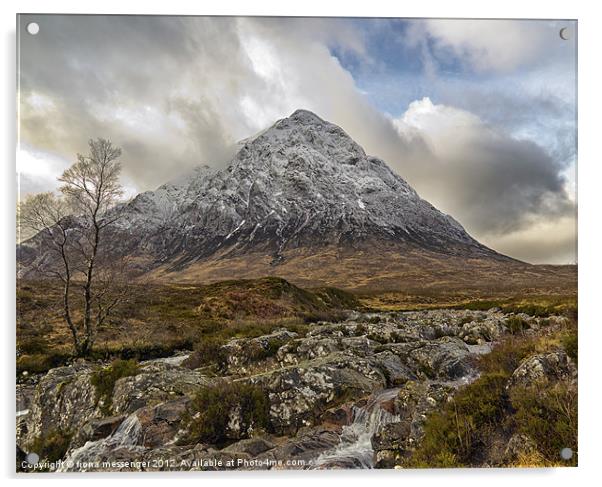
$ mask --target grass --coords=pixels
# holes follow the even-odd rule
[[[553,315],[558,315],[576,312],[577,306],[576,296],[572,295],[539,295],[526,298],[509,298],[493,300],[487,299],[470,301],[452,306],[452,308],[458,309],[479,310],[487,310],[493,308],[498,308],[505,313],[524,313],[530,316],[544,318]]]
[[[506,321],[506,326],[509,332],[514,335],[517,334],[522,333],[526,330],[530,328],[530,326],[526,320],[519,316],[510,316]]]
[[[133,291],[128,301],[120,306],[97,334],[97,339],[91,355],[93,359],[111,360],[117,358],[143,360],[168,356],[179,350],[191,350],[208,338],[224,341],[231,338],[254,337],[270,333],[277,328],[284,327],[304,335],[312,323],[319,321],[337,321],[346,317],[344,310],[362,307],[353,294],[333,288],[302,289],[280,278],[269,277],[264,279],[228,281],[207,285],[168,285],[152,283],[133,287]],[[47,281],[20,281],[17,291],[17,343],[18,355],[17,372],[41,373],[66,363],[72,358],[71,338],[61,315],[61,288],[58,283]]]
[[[484,311],[494,308],[499,308],[506,313],[525,313],[531,316],[540,317],[545,317],[555,314],[564,314],[574,312],[577,307],[577,301],[576,292],[563,291],[559,292],[552,291],[548,294],[532,293],[525,289],[518,292],[509,292],[503,289],[477,290],[466,291],[442,290],[437,291],[425,289],[404,292],[365,293],[357,296],[360,303],[368,309],[375,311],[411,311],[442,308]]]
[[[576,456],[568,462],[560,462],[559,451],[567,446],[577,452],[577,387],[569,381],[544,382],[507,389],[508,380],[524,358],[536,353],[540,353],[564,347],[570,356],[577,357],[576,346],[577,328],[576,321],[571,321],[567,326],[542,335],[512,335],[498,343],[489,354],[480,357],[478,365],[481,375],[475,382],[461,389],[439,410],[429,416],[425,425],[423,438],[419,446],[402,464],[406,467],[425,468],[478,466],[483,464],[500,463],[501,459],[491,458],[491,446],[496,438],[507,438],[516,433],[527,435],[536,445],[536,451],[522,453],[512,466],[576,465]]]

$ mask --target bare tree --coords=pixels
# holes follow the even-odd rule
[[[20,207],[20,222],[22,226],[37,233],[36,237],[41,256],[36,263],[37,270],[43,274],[58,278],[63,282],[63,317],[71,332],[76,353],[80,356],[88,355],[92,349],[98,327],[102,325],[113,309],[125,296],[123,283],[127,281],[124,275],[125,264],[110,256],[109,248],[104,240],[107,228],[119,218],[119,212],[113,208],[122,193],[119,178],[121,166],[117,160],[122,151],[103,138],[89,141],[89,155],[78,154],[76,163],[64,172],[59,181],[63,183],[60,188],[61,196],[50,193],[42,193],[26,199]],[[71,301],[72,289],[76,286],[82,288],[81,307]]]

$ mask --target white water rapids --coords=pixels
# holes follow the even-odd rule
[[[384,402],[394,398],[398,393],[400,388],[384,390],[372,395],[364,407],[353,407],[353,418],[351,423],[343,428],[340,443],[332,449],[322,453],[315,461],[313,467],[314,469],[333,468],[374,468],[374,451],[372,445],[372,438],[382,425],[398,421],[399,417],[388,412],[382,406]]]

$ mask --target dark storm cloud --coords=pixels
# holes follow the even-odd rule
[[[401,133],[410,136],[414,133],[423,138],[429,150],[429,155],[408,161],[402,168],[421,194],[428,193],[431,201],[452,215],[462,214],[462,222],[474,235],[501,235],[533,225],[535,219],[557,218],[575,214],[575,206],[566,190],[566,182],[561,173],[565,166],[532,141],[518,139],[485,123],[467,111],[435,104],[427,98],[412,103],[403,117],[396,122]]]

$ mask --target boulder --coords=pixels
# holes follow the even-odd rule
[[[270,401],[270,418],[272,426],[279,433],[291,433],[304,426],[314,425],[323,411],[337,404],[354,397],[360,397],[385,387],[386,380],[382,372],[370,361],[356,356],[350,353],[338,353],[309,363],[303,366],[292,366],[249,378],[250,382],[258,384],[267,391]]]
[[[113,416],[93,419],[84,424],[77,432],[73,438],[70,445],[70,449],[74,449],[79,447],[90,441],[96,441],[109,436],[114,433],[126,417],[125,415]]]
[[[299,334],[283,329],[279,329],[270,334],[254,338],[245,338],[232,340],[222,347],[226,353],[227,359],[225,366],[225,372],[229,374],[247,374],[260,369],[265,368],[264,361],[273,362],[273,358],[281,347],[286,343],[296,338]]]
[[[255,438],[243,439],[223,449],[222,452],[235,453],[243,453],[252,457],[256,457],[261,454],[276,447],[275,444],[263,437],[257,437]]]
[[[471,361],[472,354],[463,341],[455,337],[443,337],[433,341],[424,341],[385,345],[383,348],[397,355],[414,376],[426,378],[452,380],[468,375],[472,372],[473,368]]]
[[[453,394],[454,387],[444,383],[429,383],[408,381],[399,391],[394,401],[393,412],[397,416],[398,420],[384,425],[379,428],[373,438],[372,443],[375,454],[375,468],[392,468],[399,463],[402,457],[413,450],[422,438],[425,423],[429,414],[433,412]]]
[[[114,388],[112,402],[112,413],[117,414],[129,414],[143,407],[155,405],[182,396],[192,394],[203,386],[209,385],[212,381],[197,370],[193,370],[163,362],[151,362],[141,365],[140,371],[137,375],[122,378],[117,381]]]
[[[153,406],[149,406],[139,409],[134,413],[137,417],[140,424],[141,434],[140,445],[147,447],[154,448],[174,443],[182,433],[180,426],[183,414],[186,412],[190,399],[185,396],[177,399]]]
[[[513,373],[508,383],[507,388],[511,388],[515,386],[528,386],[541,381],[553,380],[572,379],[576,377],[576,367],[564,351],[559,350],[553,352],[533,355],[524,359]]]
[[[52,369],[40,380],[36,387],[31,407],[31,411],[27,421],[27,440],[29,441],[38,436],[54,430],[73,432],[77,430],[90,419],[103,416],[97,405],[95,390],[90,379],[94,367],[89,363],[80,361],[68,366]]]

